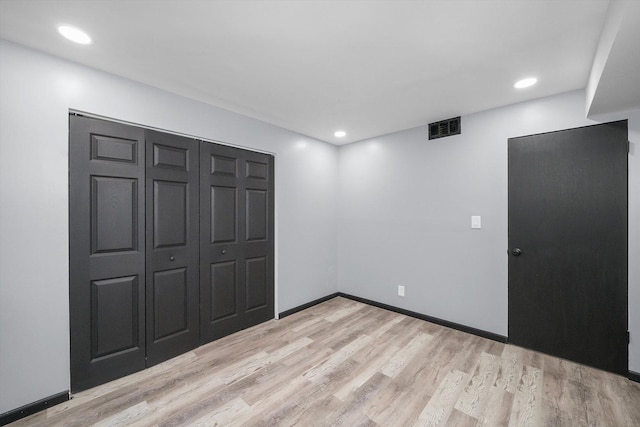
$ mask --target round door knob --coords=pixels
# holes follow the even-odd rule
[[[222,254],[226,254],[227,250],[226,252],[226,249],[222,249],[221,252]]]
[[[170,256],[169,260],[171,261],[175,261],[175,257],[174,256]]]
[[[512,251],[512,255],[515,256],[520,256],[522,253],[521,249],[517,248],[516,248]]]

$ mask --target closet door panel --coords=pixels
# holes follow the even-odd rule
[[[243,259],[240,242],[243,233],[238,220],[243,201],[238,197],[242,183],[239,167],[241,161],[238,150],[230,147],[202,142],[200,161],[200,216],[202,235],[200,243],[200,261],[201,283],[200,288],[201,302],[201,345],[239,330],[244,310],[244,290],[241,285],[244,281]]]
[[[211,231],[210,236],[210,244],[232,243],[236,243],[236,237],[237,197],[236,195],[237,191],[235,187],[226,187],[214,185],[210,187],[210,227]]]
[[[135,127],[72,115],[70,119],[69,161],[70,173],[69,203],[70,249],[70,329],[71,391],[76,392],[129,374],[145,368],[144,288],[145,284],[144,187],[144,130]]]
[[[188,289],[187,285],[188,281],[186,268],[179,268],[177,269],[155,272],[153,282],[153,293],[154,331],[153,336],[155,342],[177,334],[188,332]]]
[[[237,264],[235,260],[216,263],[211,264],[209,300],[205,302],[209,305],[210,313],[208,321],[213,322],[238,315],[237,306],[237,289],[238,285],[237,280]]]
[[[169,134],[146,130],[146,245],[147,249],[146,264],[147,277],[146,296],[147,366],[151,366],[195,348],[199,342],[199,277],[198,260],[199,233],[198,210],[199,202],[198,162],[199,150],[198,143],[194,140]]]
[[[274,302],[274,158],[264,154],[246,151],[244,153],[242,166],[244,170],[245,215],[242,219],[245,231],[243,243],[243,252],[245,257],[246,283],[246,303],[245,324],[251,326],[273,318]]]
[[[248,311],[263,308],[267,305],[267,289],[268,285],[267,274],[267,257],[247,258],[245,263],[246,271],[246,306]]]
[[[91,359],[96,360],[121,352],[134,351],[138,348],[138,322],[140,317],[138,301],[139,297],[138,277],[134,276],[92,281],[91,298]]]
[[[201,284],[201,343],[205,343],[273,318],[273,158],[267,155],[215,144],[202,142],[201,146],[200,171],[201,210],[200,214],[202,235],[200,250]]]

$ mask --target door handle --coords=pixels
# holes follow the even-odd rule
[[[169,260],[171,261],[175,261],[175,257],[174,256],[170,256]]]
[[[221,254],[226,254],[227,250],[226,252],[226,249],[222,249],[221,252]]]
[[[512,255],[515,256],[520,256],[522,254],[522,250],[518,248],[516,248],[512,251]]]

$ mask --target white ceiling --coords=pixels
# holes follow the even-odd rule
[[[610,2],[603,0],[293,1],[116,0],[0,0],[0,37],[27,46],[249,116],[334,144],[351,142],[452,117],[585,87]],[[63,23],[79,26],[90,34],[95,42],[89,46],[74,45],[57,35],[56,26]],[[515,79],[537,75],[539,83],[531,88],[519,91],[512,88]],[[332,134],[338,128],[348,133],[341,141]]]

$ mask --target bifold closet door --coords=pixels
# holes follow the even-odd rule
[[[69,168],[70,288],[71,390],[76,392],[122,377],[188,351],[204,343],[273,318],[274,310],[273,209],[273,160],[270,156],[122,124],[74,115],[70,118]]]
[[[129,374],[145,368],[145,195],[145,146],[143,129],[84,117],[71,116],[69,156],[70,165],[69,217],[70,235],[70,304],[71,390],[76,392]]]
[[[200,157],[200,210],[201,232],[200,249],[201,343],[205,343],[273,318],[274,314],[274,268],[273,253],[274,231],[273,156],[202,142]]]
[[[147,366],[153,365],[197,347],[199,343],[199,283],[198,279],[199,223],[199,173],[199,145],[195,140],[155,131],[146,130],[146,308]]]

